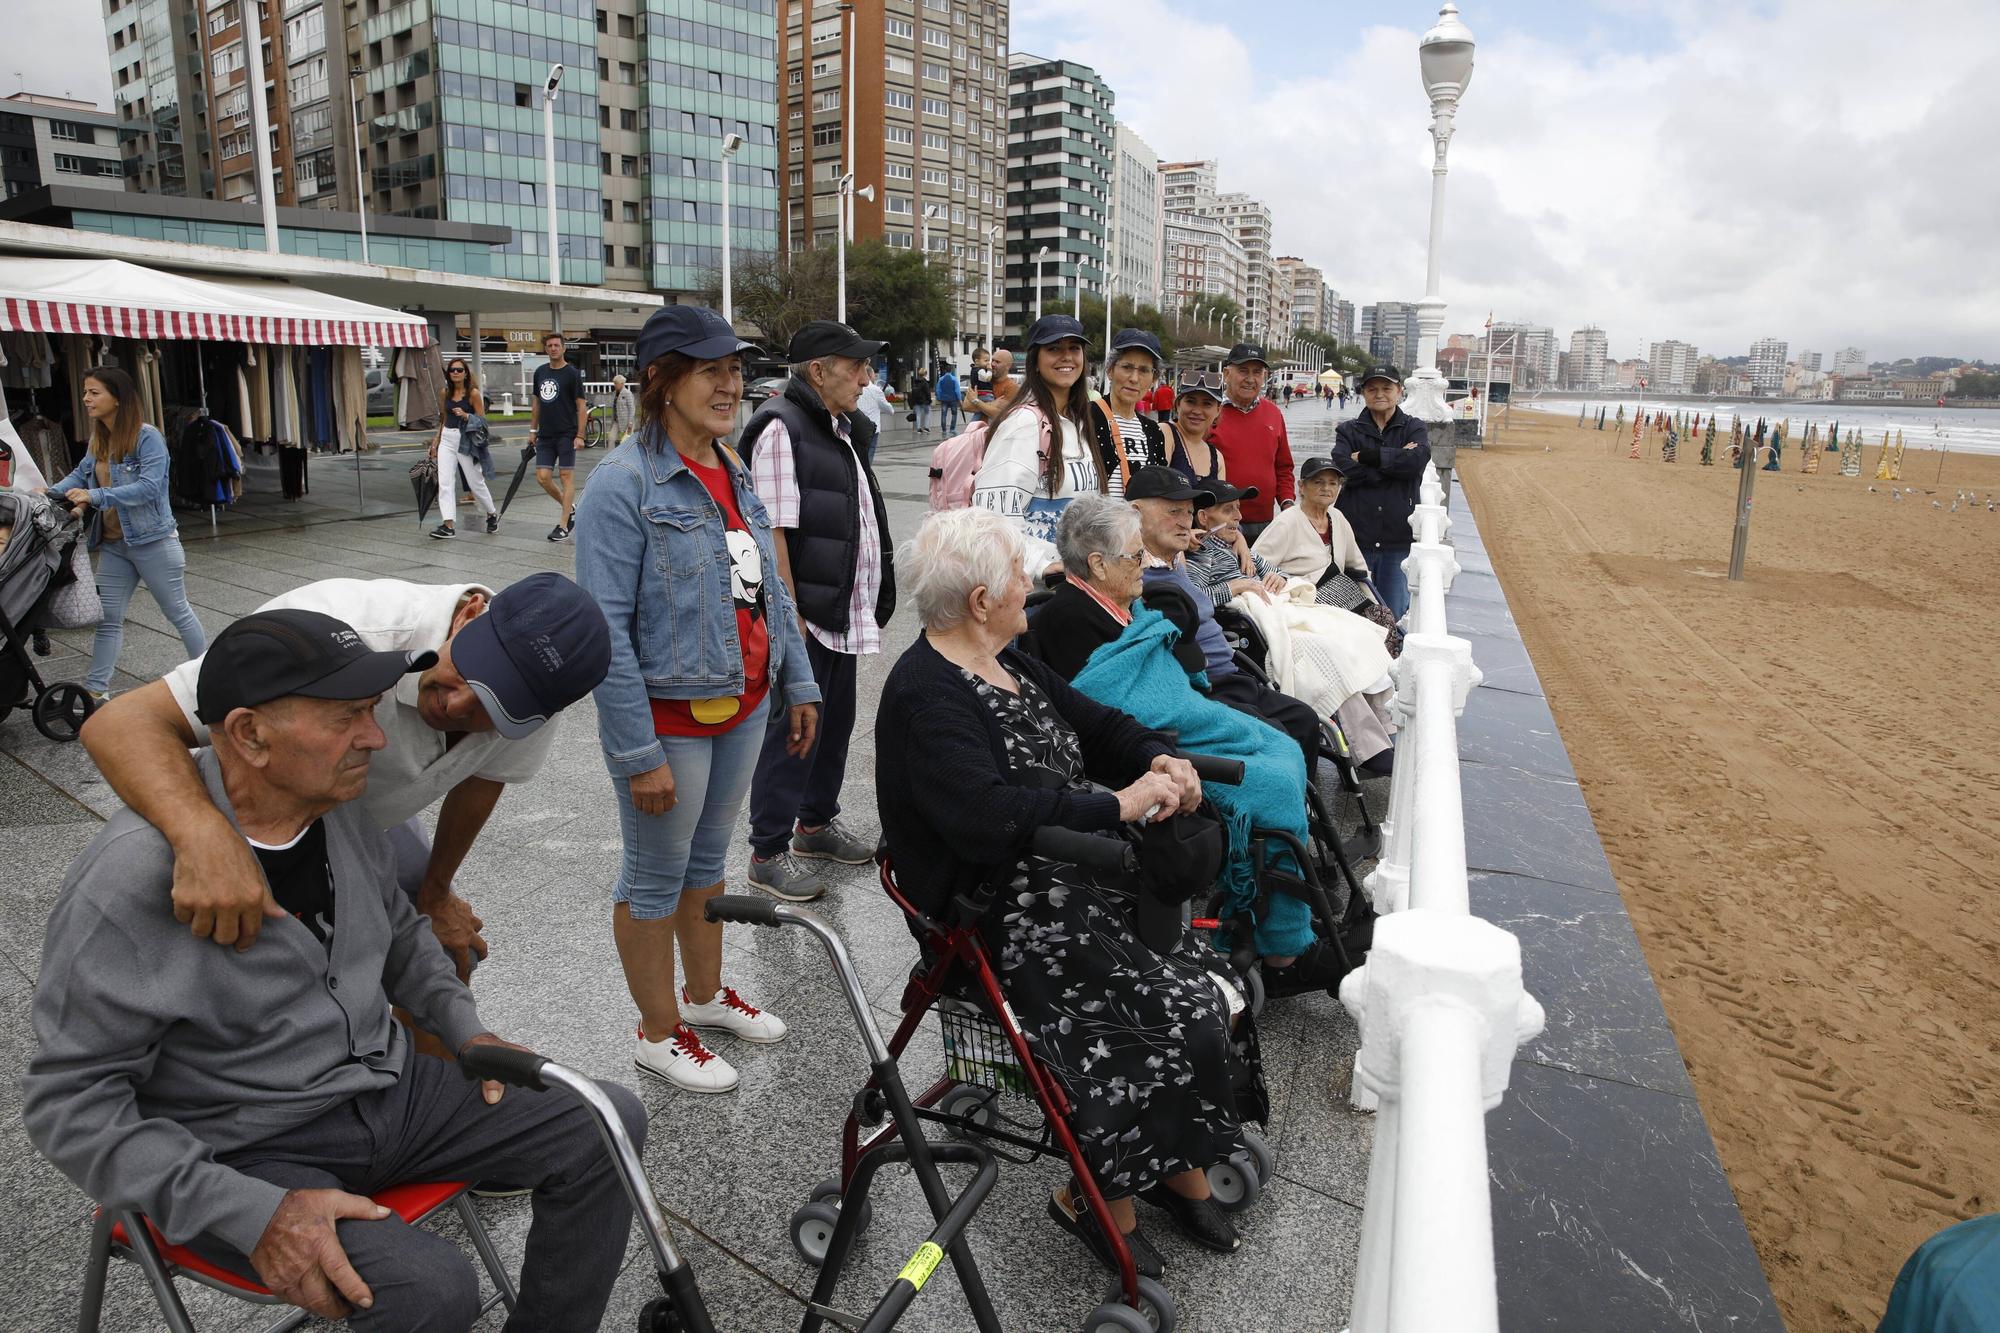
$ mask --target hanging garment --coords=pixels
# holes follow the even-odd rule
[[[278,451],[279,469],[282,494],[287,501],[295,501],[307,494],[309,490],[307,481],[308,451],[296,446],[280,447]]]
[[[335,350],[335,369],[337,418],[342,448],[365,449],[367,445],[367,395],[366,372],[360,347],[342,347]]]
[[[249,398],[249,433],[251,440],[260,445],[268,445],[272,440],[270,377],[268,371],[268,354],[260,360],[254,346],[247,349],[248,359],[247,379]]]
[[[308,442],[318,451],[335,451],[339,446],[335,407],[331,348],[314,346],[307,353],[307,402],[309,409],[307,431]]]

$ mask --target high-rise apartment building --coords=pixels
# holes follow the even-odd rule
[[[1008,0],[884,0],[856,5],[848,16],[826,0],[780,0],[784,46],[778,68],[783,105],[778,188],[781,244],[790,250],[833,244],[838,234],[839,181],[851,160],[856,190],[872,189],[873,198],[855,195],[850,232],[856,241],[879,239],[896,248],[923,248],[932,264],[950,266],[959,296],[957,352],[985,340],[989,252],[997,269],[1005,252],[992,230],[1004,224],[1007,189]],[[1003,296],[996,292],[992,302],[998,324]],[[846,62],[850,22],[854,68]],[[704,0],[703,8],[720,9],[724,0]]]
[[[1693,392],[1699,360],[1697,347],[1675,340],[1650,343],[1647,360],[1651,371],[1649,389],[1657,393],[1682,394]]]
[[[126,135],[124,146],[125,169],[131,188],[150,193],[203,195],[213,184],[204,177],[208,130],[208,110],[199,11],[185,0],[105,0],[105,32],[112,67],[114,110]]]
[[[1325,331],[1334,335],[1345,345],[1357,342],[1356,313],[1353,302],[1339,298],[1338,293],[1329,291],[1327,322]]]
[[[1572,332],[1569,350],[1570,370],[1563,387],[1588,390],[1594,390],[1604,387],[1607,381],[1608,336],[1603,330],[1592,325]]]
[[[1303,331],[1318,331],[1326,327],[1328,301],[1333,292],[1325,283],[1322,271],[1294,256],[1282,256],[1273,260],[1280,286],[1288,295],[1283,315],[1273,333],[1273,340]]]
[[[1231,230],[1214,218],[1195,213],[1169,212],[1163,222],[1164,309],[1190,313],[1207,295],[1224,297],[1242,305],[1248,265],[1242,247]]]
[[[1362,316],[1367,348],[1372,359],[1391,364],[1406,372],[1411,368],[1411,357],[1418,349],[1420,337],[1415,303],[1387,301],[1363,308]]]
[[[1218,163],[1213,159],[1160,164],[1163,212],[1188,213],[1201,211],[1213,205],[1217,196]]]
[[[1868,360],[1865,350],[1855,347],[1847,347],[1834,354],[1832,373],[1837,376],[1848,378],[1863,376],[1868,373]]]
[[[1112,92],[1090,66],[1017,53],[1009,59],[1007,210],[1007,327],[1025,330],[1038,310],[1071,309],[1080,291],[1102,292],[1113,179],[1116,130]]]
[[[1776,394],[1782,392],[1788,346],[1785,340],[1767,337],[1757,340],[1751,345],[1749,371],[1754,391],[1760,394]]]
[[[23,92],[0,99],[0,198],[11,198],[45,185],[80,185],[123,191],[126,185],[120,150],[121,122],[90,102]]]
[[[1512,382],[1523,388],[1554,386],[1557,382],[1560,350],[1552,328],[1515,321],[1496,321],[1490,327],[1489,338],[1495,345],[1496,355],[1508,351],[1507,343],[1511,339],[1515,373]]]
[[[1129,126],[1117,125],[1115,139],[1116,158],[1113,221],[1114,239],[1112,261],[1115,294],[1128,297],[1138,304],[1161,305],[1161,279],[1162,215],[1160,205],[1161,188],[1157,154]]]
[[[1290,290],[1284,287],[1273,261],[1271,212],[1266,205],[1241,192],[1219,195],[1208,211],[1234,232],[1245,253],[1247,267],[1243,303],[1246,317],[1244,334],[1253,339],[1269,339],[1282,330],[1289,317]]]
[[[1795,360],[1800,371],[1810,373],[1816,373],[1822,370],[1823,355],[1818,351],[1802,351]]]

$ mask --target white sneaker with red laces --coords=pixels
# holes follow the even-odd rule
[[[684,1023],[677,1026],[666,1041],[652,1041],[640,1030],[636,1046],[635,1065],[640,1071],[652,1074],[685,1091],[708,1094],[730,1092],[738,1085],[738,1073],[730,1064],[706,1048],[692,1029]]]
[[[684,1023],[695,1027],[720,1028],[745,1041],[765,1044],[778,1042],[786,1036],[786,1024],[775,1015],[757,1008],[742,1000],[733,988],[725,987],[706,1003],[693,1003],[684,988],[680,1012]]]

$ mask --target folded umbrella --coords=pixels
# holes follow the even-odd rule
[[[519,464],[516,472],[510,483],[500,506],[500,512],[504,514],[521,486],[528,472],[535,453],[535,446],[530,443],[523,446]]]

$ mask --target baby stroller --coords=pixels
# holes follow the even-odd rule
[[[0,490],[0,528],[12,531],[0,553],[0,634],[4,634],[4,652],[0,652],[0,715],[16,707],[29,710],[36,728],[53,742],[74,741],[95,705],[84,686],[73,682],[46,683],[37,669],[29,647],[29,638],[50,625],[49,604],[56,591],[74,582],[71,563],[75,545],[82,537],[82,523],[69,507],[45,495]]]
[[[1069,1165],[1077,1198],[1110,1242],[1119,1275],[1081,1325],[1085,1333],[1127,1330],[1170,1333],[1178,1319],[1173,1299],[1158,1281],[1139,1275],[1070,1125],[1070,1101],[1061,1083],[1033,1052],[1004,991],[979,927],[1006,877],[989,877],[980,888],[958,895],[935,915],[926,912],[899,886],[886,853],[878,855],[882,884],[922,940],[923,956],[903,993],[902,1018],[874,1074],[857,1095],[843,1131],[841,1176],[823,1192],[864,1189],[877,1159],[917,1132],[918,1121],[937,1123],[1017,1163],[1050,1157]],[[1043,827],[1033,837],[1032,852],[1118,876],[1136,872],[1135,846],[1121,838]],[[1253,1203],[1274,1169],[1270,1149],[1246,1123],[1242,1132],[1248,1151],[1209,1168],[1211,1190],[1219,1205],[1235,1211]],[[884,1079],[933,1008],[937,1010],[947,1061],[943,1076],[912,1098],[897,1079]],[[1240,763],[1185,755],[1209,781],[1240,781]],[[1261,1094],[1238,1092],[1242,1118],[1262,1121],[1267,1111]],[[999,1328],[979,1301],[972,1303],[982,1333]],[[815,1302],[831,1291],[830,1273],[824,1269]],[[794,1215],[795,1239],[800,1221],[814,1204]],[[1216,973],[1227,971],[1226,959],[1216,955]]]

